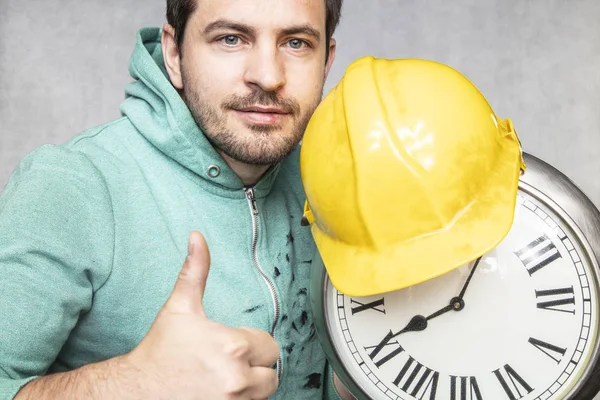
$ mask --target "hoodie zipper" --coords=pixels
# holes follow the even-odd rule
[[[274,318],[270,333],[273,338],[275,331],[280,312],[280,305],[278,296],[273,282],[269,279],[260,265],[258,259],[257,251],[258,235],[258,219],[259,213],[256,202],[253,188],[247,188],[245,191],[252,217],[252,256],[255,268],[257,269],[267,286],[271,294],[274,307]],[[278,357],[276,368],[278,380],[281,378],[281,357]]]

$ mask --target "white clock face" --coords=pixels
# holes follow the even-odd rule
[[[481,400],[498,399],[560,399],[566,395],[584,371],[597,339],[598,299],[596,276],[575,236],[561,219],[528,194],[520,192],[515,221],[510,233],[499,246],[481,258],[468,284],[461,301],[450,302],[460,294],[472,270],[473,263],[425,283],[398,291],[375,296],[354,298],[338,293],[328,280],[325,296],[327,322],[336,353],[355,383],[373,399]],[[459,310],[448,309],[454,302]],[[447,306],[446,313],[434,314]]]

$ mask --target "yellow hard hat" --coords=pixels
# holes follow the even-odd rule
[[[374,295],[414,285],[448,272],[475,259],[496,246],[508,234],[513,222],[520,173],[525,169],[520,143],[510,119],[500,120],[477,88],[459,72],[443,64],[419,59],[378,59],[368,56],[351,63],[337,86],[323,99],[310,120],[302,142],[300,159],[302,180],[307,198],[304,211],[321,258],[333,285],[341,292],[353,296]]]

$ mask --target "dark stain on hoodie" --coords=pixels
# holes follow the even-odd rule
[[[292,233],[292,232],[291,228],[286,238],[287,240],[286,246],[287,245],[293,244],[294,240],[294,237]]]
[[[319,373],[314,373],[307,376],[307,381],[305,385],[304,384],[304,388],[311,389],[319,389],[321,386],[321,374]]]
[[[308,318],[308,315],[306,311],[303,311],[300,317],[300,323],[303,327],[306,323]]]
[[[258,310],[263,307],[260,305],[258,306],[256,306],[248,309],[243,312],[245,313],[252,313]]]

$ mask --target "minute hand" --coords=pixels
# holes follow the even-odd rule
[[[458,297],[458,299],[462,300],[464,295],[476,269],[482,257],[480,256],[476,261],[461,291]]]

